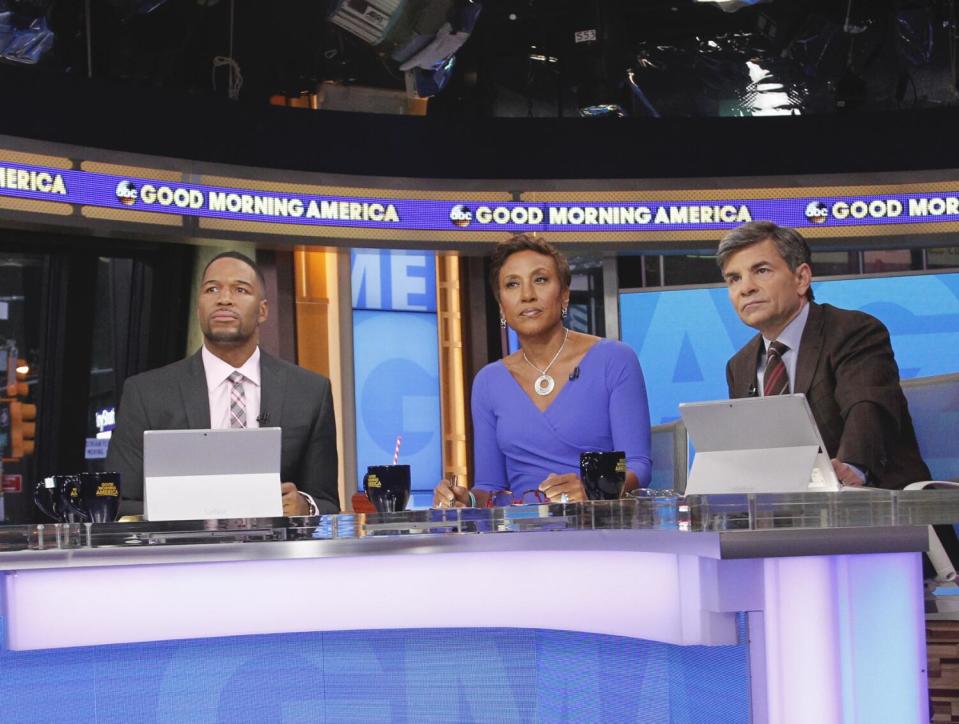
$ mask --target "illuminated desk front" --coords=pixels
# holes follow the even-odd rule
[[[3,529],[1,557],[5,649],[0,667],[31,661],[62,667],[76,651],[102,657],[170,641],[162,650],[213,645],[243,637],[285,645],[310,632],[322,632],[306,646],[335,647],[341,636],[360,636],[383,672],[401,665],[390,659],[390,640],[404,667],[410,663],[409,641],[432,641],[416,658],[428,673],[403,675],[405,716],[424,716],[423,703],[436,695],[437,678],[454,678],[461,702],[443,716],[475,718],[476,697],[490,705],[491,685],[500,719],[585,718],[609,715],[609,701],[637,697],[622,715],[638,722],[650,696],[671,712],[705,686],[708,710],[688,715],[690,721],[922,721],[927,711],[921,560],[927,541],[926,522],[939,522],[959,507],[959,495],[947,492],[889,493],[884,491],[842,495],[738,496],[519,507],[505,510],[420,511],[383,516],[343,515],[313,519],[53,526]],[[642,686],[613,685],[592,714],[571,709],[579,684],[566,682],[557,690],[566,704],[554,711],[545,675],[509,669],[534,649],[523,670],[545,664],[555,678],[576,669],[561,653],[594,640],[591,650],[597,679],[619,680],[607,659],[639,645],[657,645],[617,664],[627,668],[643,657]],[[463,641],[474,651],[496,640],[501,675],[491,677],[479,655],[463,659]],[[330,691],[312,697],[314,719],[342,718],[345,710],[376,720],[378,712],[323,708],[321,702],[337,700]],[[686,667],[684,650],[705,658]],[[709,663],[710,651],[722,655],[722,666]],[[395,703],[385,715],[384,720],[397,718]],[[725,665],[730,681],[715,679]],[[514,682],[529,675],[527,688]]]

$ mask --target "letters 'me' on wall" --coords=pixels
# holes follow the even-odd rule
[[[435,260],[433,253],[392,250],[352,250],[351,256],[357,455],[357,472],[361,477],[369,466],[392,463],[397,435],[403,436],[398,462],[410,465],[413,490],[432,490],[442,473],[442,438],[436,304]]]
[[[646,379],[652,424],[662,424],[677,419],[679,402],[724,399],[728,397],[725,375],[725,362],[757,332],[741,323],[730,302],[725,287],[622,293],[620,297],[621,338],[638,353]],[[859,309],[880,319],[888,328],[900,373],[904,380],[959,372],[959,273],[879,277],[813,282],[816,301],[848,309]]]

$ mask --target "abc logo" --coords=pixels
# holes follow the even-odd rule
[[[451,209],[449,218],[454,225],[460,227],[467,227],[471,223],[473,216],[471,210],[466,205],[456,205]]]
[[[136,201],[139,195],[137,187],[130,180],[123,180],[116,186],[115,193],[117,198],[123,205],[132,206]]]
[[[808,204],[805,210],[805,215],[808,220],[817,224],[822,224],[828,219],[829,215],[828,207],[822,201],[813,201]]]

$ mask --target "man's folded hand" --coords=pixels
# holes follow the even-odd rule
[[[282,482],[281,486],[283,513],[284,516],[304,516],[310,514],[310,508],[309,503],[305,497],[300,494],[295,484],[291,482]]]

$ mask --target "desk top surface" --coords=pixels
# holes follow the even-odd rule
[[[0,526],[0,570],[290,558],[524,550],[618,550],[674,552],[720,559],[912,551],[926,550],[927,524],[959,522],[959,490],[898,491],[870,490],[829,493],[679,496],[655,490],[638,498],[570,504],[547,504],[488,509],[419,510],[388,514],[347,514],[289,518],[95,524],[86,523]]]

